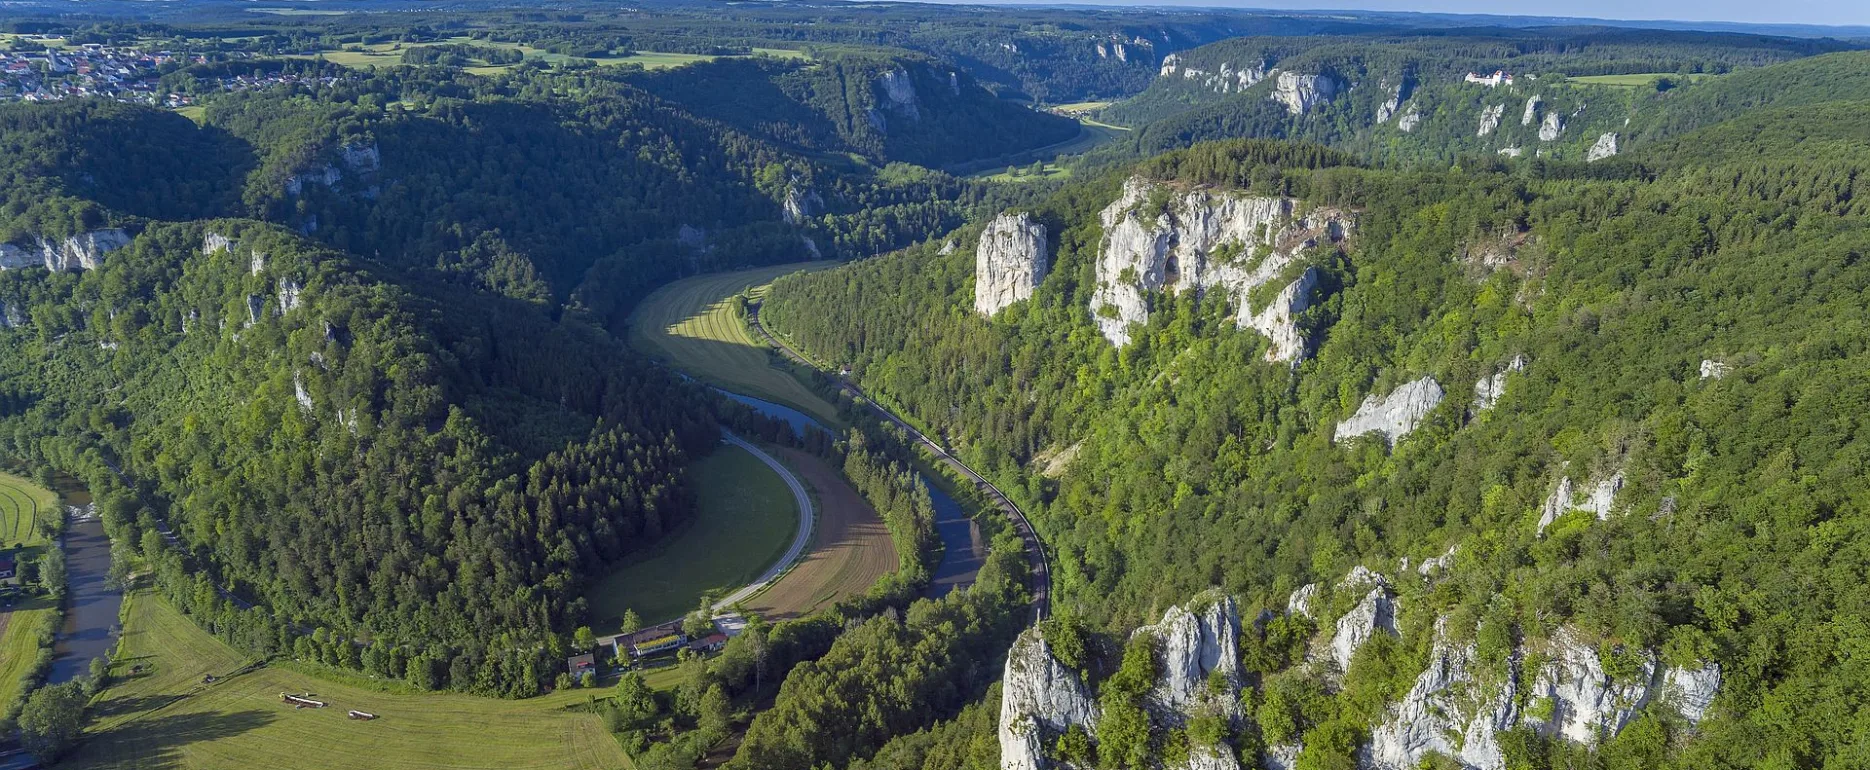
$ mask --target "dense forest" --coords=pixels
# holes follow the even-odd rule
[[[1137,626],[1211,585],[1243,596],[1243,615],[1285,608],[1287,595],[1306,582],[1330,583],[1357,564],[1384,570],[1456,550],[1452,575],[1403,598],[1405,641],[1374,688],[1285,694],[1297,727],[1257,724],[1241,734],[1304,739],[1310,768],[1349,759],[1383,711],[1362,704],[1398,699],[1428,656],[1428,622],[1449,617],[1457,633],[1544,639],[1562,625],[1612,649],[1660,648],[1677,660],[1715,659],[1726,674],[1717,711],[1692,735],[1678,727],[1624,731],[1594,760],[1612,767],[1818,765],[1853,751],[1852,727],[1824,715],[1863,685],[1848,664],[1849,608],[1861,600],[1853,551],[1836,538],[1862,524],[1863,490],[1855,465],[1859,309],[1866,235],[1858,186],[1870,153],[1850,117],[1862,103],[1759,113],[1609,163],[1386,172],[1270,145],[1207,144],[1063,190],[1034,209],[1052,235],[1054,269],[1028,300],[987,321],[972,311],[973,249],[940,255],[932,244],[834,271],[785,278],[768,301],[768,322],[934,427],[1024,500],[1057,556],[1054,591],[1059,610],[1112,633]],[[1106,235],[1097,216],[1128,172],[1167,183],[1275,193],[1358,212],[1344,260],[1319,262],[1328,297],[1302,315],[1315,352],[1296,367],[1257,362],[1266,343],[1253,329],[1236,329],[1229,300],[1186,292],[1151,297],[1149,320],[1122,349],[1099,336],[1086,302]],[[1450,394],[1392,448],[1380,440],[1335,441],[1332,428],[1375,396],[1430,375]],[[1540,524],[1540,509],[1562,477],[1595,481],[1617,475],[1614,508]],[[1467,394],[1518,355],[1529,361],[1490,410]],[[1535,767],[1567,765],[1567,743],[1538,738],[1515,753]]]

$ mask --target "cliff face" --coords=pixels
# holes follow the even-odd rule
[[[1504,114],[1505,103],[1483,108],[1476,136],[1485,137],[1493,133],[1499,126]]]
[[[1524,371],[1528,361],[1524,355],[1516,355],[1507,365],[1490,376],[1484,377],[1476,382],[1473,410],[1476,414],[1489,410],[1505,395],[1509,373]]]
[[[101,265],[105,254],[110,251],[128,245],[133,238],[124,230],[112,228],[91,231],[59,240],[35,237],[30,245],[0,244],[0,270],[42,266],[51,271],[95,269]]]
[[[1294,72],[1280,72],[1276,77],[1270,99],[1283,105],[1292,116],[1299,116],[1328,101],[1343,89],[1339,81],[1328,75],[1303,74]]]
[[[1433,377],[1425,377],[1399,387],[1381,399],[1372,394],[1367,396],[1354,415],[1337,425],[1334,440],[1339,441],[1370,433],[1382,433],[1387,442],[1392,444],[1413,430],[1416,425],[1443,400],[1444,392]]]
[[[1505,766],[1495,734],[1512,728],[1517,721],[1516,686],[1511,677],[1487,685],[1475,681],[1473,644],[1457,645],[1450,642],[1439,626],[1427,668],[1418,676],[1408,694],[1392,708],[1384,722],[1371,731],[1370,762],[1378,768],[1401,770],[1416,768],[1433,753],[1451,757],[1464,766],[1492,770]]]
[[[364,180],[381,169],[381,152],[376,142],[365,143],[347,143],[336,149],[336,162],[303,170],[287,178],[285,182],[285,190],[289,196],[300,196],[311,186],[333,187],[346,178],[346,173]],[[355,191],[367,198],[376,197],[375,187],[358,187]]]
[[[1277,344],[1268,357],[1289,360],[1300,355],[1304,346],[1290,318],[1309,304],[1309,290],[1316,286],[1316,275],[1303,275],[1289,282],[1283,306],[1276,300],[1257,317],[1249,306],[1248,293],[1279,278],[1311,248],[1340,244],[1355,227],[1349,215],[1336,210],[1320,209],[1301,216],[1298,200],[1196,189],[1186,190],[1135,177],[1126,183],[1122,194],[1100,214],[1105,234],[1096,269],[1098,283],[1089,307],[1103,335],[1118,347],[1130,343],[1129,324],[1148,322],[1147,294],[1155,292],[1218,291],[1235,302],[1239,327],[1259,329]]]
[[[1557,112],[1547,112],[1541,123],[1538,134],[1539,141],[1548,142],[1558,139],[1564,128],[1564,117]]]
[[[975,296],[974,307],[977,312],[990,317],[1011,304],[1030,298],[1034,289],[1045,277],[1049,269],[1048,246],[1045,227],[1026,213],[1013,214],[1003,213],[988,224],[976,246]]]
[[[1154,634],[1160,641],[1161,678],[1150,694],[1152,709],[1165,724],[1181,724],[1188,716],[1198,713],[1218,713],[1233,718],[1239,715],[1238,687],[1239,633],[1238,611],[1234,598],[1216,593],[1202,598],[1196,604],[1205,606],[1198,614],[1181,606],[1171,607],[1158,623],[1138,629],[1137,634]],[[1223,686],[1218,691],[1210,688],[1210,677],[1218,677]]]
[[[1600,520],[1607,519],[1612,513],[1616,495],[1623,488],[1624,474],[1619,470],[1609,477],[1590,484],[1585,489],[1575,489],[1572,479],[1568,476],[1562,477],[1542,506],[1541,515],[1537,528],[1541,533],[1560,516],[1572,510],[1583,510],[1591,512]]]
[[[794,184],[789,185],[783,204],[782,217],[787,224],[797,225],[810,218],[816,216],[823,210],[824,201],[817,191]]]
[[[1041,770],[1052,766],[1045,753],[1054,739],[1072,725],[1078,725],[1091,735],[1095,735],[1098,712],[1090,691],[1074,673],[1054,657],[1039,628],[1030,628],[1018,637],[1008,655],[1003,676],[998,737],[1001,749],[1001,767],[1005,770]]]
[[[1608,132],[1601,135],[1587,152],[1586,158],[1587,162],[1593,162],[1616,155],[1619,151],[1618,134],[1614,132]]]

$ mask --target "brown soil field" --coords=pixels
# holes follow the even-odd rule
[[[875,510],[825,461],[797,449],[767,447],[816,493],[820,516],[809,549],[796,566],[771,587],[747,603],[747,609],[771,621],[802,616],[831,606],[836,600],[865,593],[878,579],[896,567],[898,559],[886,528]]]

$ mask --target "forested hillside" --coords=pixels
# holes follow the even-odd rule
[[[1027,298],[986,319],[972,309],[978,229],[963,230],[951,255],[928,246],[778,283],[762,317],[944,435],[1021,497],[1055,554],[1055,606],[1110,642],[1052,652],[1102,692],[1094,743],[1046,732],[1044,753],[1120,768],[1213,745],[1249,764],[1266,755],[1304,767],[1344,767],[1397,719],[1417,675],[1468,643],[1480,649],[1468,679],[1505,686],[1515,717],[1488,731],[1508,766],[1567,766],[1585,759],[1615,768],[1825,764],[1854,751],[1852,720],[1826,716],[1864,687],[1848,651],[1862,563],[1845,534],[1864,525],[1865,490],[1857,471],[1861,308],[1869,234],[1858,188],[1870,151],[1849,117],[1863,105],[1759,113],[1614,162],[1475,171],[1388,171],[1351,167],[1328,153],[1249,143],[1206,144],[1066,189],[1030,210],[1048,237],[1050,267]],[[1164,235],[1184,281],[1200,280],[1189,261],[1200,220],[1270,196],[1291,196],[1296,213],[1334,211],[1350,220],[1337,251],[1295,251],[1313,293],[1289,320],[1305,342],[1294,363],[1264,360],[1274,349],[1259,326],[1263,292],[1197,294],[1158,273],[1114,271],[1112,248],[1131,248],[1134,225]],[[1157,675],[1114,640],[1212,586],[1240,598],[1242,711],[1215,733],[1148,718],[1119,729],[1114,721]],[[1541,698],[1545,661],[1579,657],[1602,662],[1616,699],[1646,692],[1661,670],[1715,671],[1711,706],[1677,717],[1675,696],[1624,701],[1627,716],[1559,715],[1598,726],[1547,731],[1554,696]],[[1146,320],[1115,345],[1098,306],[1108,284],[1143,280]],[[1382,641],[1329,665],[1301,665],[1312,637],[1364,621]],[[1352,567],[1374,569],[1386,599],[1353,622]],[[1200,258],[1224,265],[1237,247],[1221,242]],[[1311,605],[1287,597],[1311,582],[1321,586]],[[1824,142],[1809,154],[1796,137]]]

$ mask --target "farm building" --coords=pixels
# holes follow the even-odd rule
[[[676,649],[687,641],[687,637],[679,629],[670,624],[665,625],[617,637],[616,642],[616,654],[620,660],[626,656],[636,658]]]
[[[718,651],[724,647],[728,640],[727,634],[717,632],[691,641],[688,645],[689,649],[696,652],[713,652]]]
[[[4,580],[14,578],[16,574],[16,562],[10,558],[0,558],[0,580]]]
[[[580,677],[587,672],[596,673],[596,659],[594,653],[587,653],[566,658],[568,673],[574,678]]]

